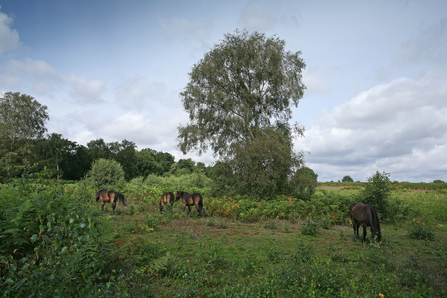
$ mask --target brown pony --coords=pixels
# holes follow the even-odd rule
[[[360,202],[353,202],[349,208],[349,212],[353,226],[354,232],[354,236],[359,239],[359,226],[362,225],[363,227],[363,238],[362,243],[364,242],[367,234],[366,229],[367,225],[371,227],[371,233],[372,233],[371,237],[372,241],[377,232],[377,242],[380,242],[382,237],[381,232],[379,221],[376,211],[373,206],[368,204],[364,204]]]
[[[203,199],[200,193],[189,194],[188,192],[181,191],[177,191],[176,196],[176,200],[177,202],[180,198],[181,199],[183,204],[183,210],[184,212],[187,206],[189,210],[189,214],[191,211],[191,206],[195,206],[197,210],[197,211],[200,215],[202,213],[203,205]]]
[[[172,192],[167,192],[163,194],[160,199],[159,206],[160,214],[163,210],[164,206],[164,204],[170,203],[172,207],[173,206],[174,200],[174,193]]]
[[[124,195],[120,193],[113,190],[109,191],[106,190],[108,189],[102,189],[97,192],[96,193],[96,202],[100,201],[101,203],[102,212],[104,212],[104,205],[108,202],[110,202],[112,206],[113,211],[113,215],[114,214],[116,206],[116,202],[118,198],[126,207],[126,202]]]

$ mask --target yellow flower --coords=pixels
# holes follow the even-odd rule
[[[379,296],[382,298],[384,297],[384,294],[379,293]]]

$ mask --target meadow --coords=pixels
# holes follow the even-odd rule
[[[42,178],[38,181],[24,181],[0,188],[0,202],[4,208],[0,213],[1,223],[0,267],[2,284],[0,294],[10,297],[169,297],[446,297],[447,265],[447,193],[443,187],[394,187],[388,199],[394,215],[381,225],[383,239],[379,244],[355,240],[348,213],[349,203],[361,199],[363,184],[335,183],[321,184],[315,194],[307,201],[284,196],[269,201],[247,197],[208,197],[206,183],[198,177],[166,179],[152,177],[127,183],[123,192],[127,199],[127,206],[117,205],[115,216],[111,214],[111,206],[107,205],[103,215],[94,199],[94,191],[84,182],[66,184]],[[193,208],[191,214],[183,211],[180,202],[168,207],[160,214],[157,201],[163,192],[181,189],[203,193],[205,213],[200,217]]]

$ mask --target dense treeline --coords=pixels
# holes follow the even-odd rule
[[[42,171],[46,167],[52,174],[54,178],[60,178],[66,180],[79,180],[85,176],[91,168],[92,163],[101,158],[114,160],[120,163],[123,168],[126,181],[141,176],[145,177],[151,174],[163,176],[188,174],[197,171],[208,175],[211,169],[202,163],[196,163],[190,159],[181,159],[177,162],[172,154],[147,148],[138,151],[135,143],[127,140],[107,143],[102,138],[91,141],[84,146],[65,138],[60,134],[54,133],[48,134],[45,124],[49,119],[46,106],[42,105],[31,96],[18,93],[6,92],[0,99],[0,183],[6,183],[17,177]]]

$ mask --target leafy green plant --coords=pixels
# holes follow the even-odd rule
[[[389,174],[385,172],[381,173],[377,171],[374,175],[368,178],[368,182],[365,187],[363,194],[363,203],[373,205],[380,217],[385,218],[389,218],[388,208],[388,200],[390,193],[391,189],[390,187],[391,183],[389,178]]]
[[[320,217],[318,221],[319,221],[319,224],[322,229],[329,229],[331,221],[332,220],[328,217],[330,216],[324,216],[324,215]]]
[[[319,227],[318,223],[313,220],[313,219],[309,217],[305,219],[300,228],[302,234],[305,235],[316,236],[318,233]]]
[[[101,158],[93,162],[92,167],[88,174],[88,177],[91,181],[92,186],[97,190],[103,189],[114,190],[123,188],[125,181],[125,175],[124,171],[122,167],[118,162],[114,160],[110,160]]]
[[[277,229],[277,225],[275,221],[273,220],[267,220],[264,225],[264,228],[269,229],[277,230],[275,229]]]
[[[418,219],[413,219],[410,223],[409,234],[412,239],[425,240],[435,240],[435,237],[433,229],[427,224],[427,225],[422,221]]]
[[[144,221],[145,225],[149,228],[151,228],[155,230],[161,222],[161,216],[155,215],[152,216],[146,215]]]

